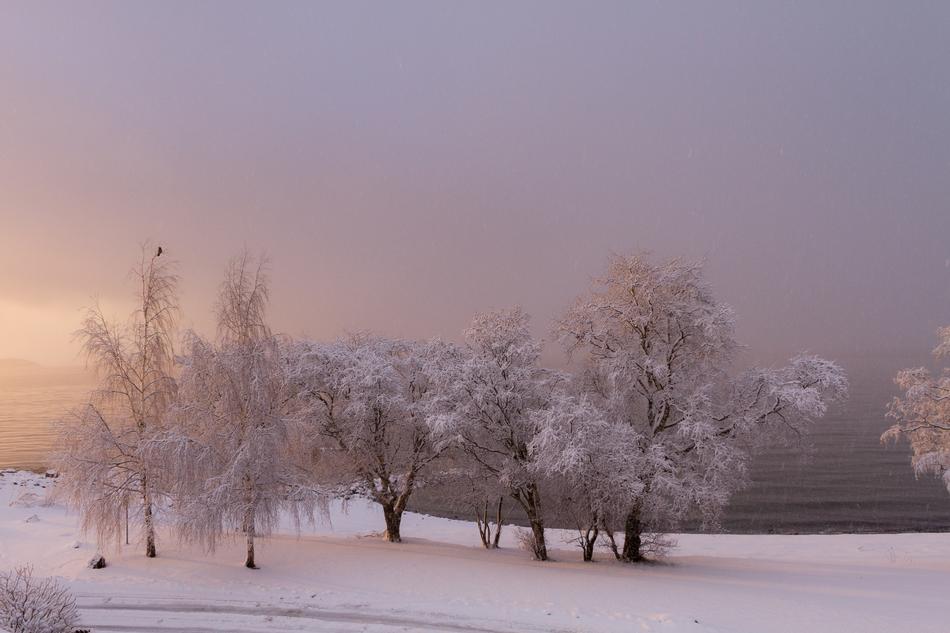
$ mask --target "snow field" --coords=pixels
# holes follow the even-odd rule
[[[465,631],[490,633],[579,632],[755,633],[882,632],[945,633],[950,630],[950,534],[832,535],[681,535],[668,561],[647,565],[621,565],[599,550],[596,563],[582,563],[579,550],[563,543],[570,533],[551,530],[554,562],[538,563],[516,548],[514,528],[506,528],[499,551],[483,550],[473,524],[416,514],[405,515],[402,544],[388,544],[375,535],[383,528],[382,513],[370,503],[351,503],[346,511],[336,503],[328,520],[306,528],[298,538],[289,527],[280,536],[260,541],[258,570],[243,569],[243,541],[226,541],[213,556],[162,537],[157,559],[145,559],[140,544],[104,552],[110,565],[101,571],[85,567],[97,548],[77,530],[75,515],[43,500],[53,481],[30,473],[4,473],[0,479],[0,569],[29,562],[39,575],[61,576],[76,594],[84,625],[96,631],[162,632],[407,631]]]

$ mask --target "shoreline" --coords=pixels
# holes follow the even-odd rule
[[[704,530],[692,527],[688,520],[684,526],[669,534],[674,535],[775,536],[823,536],[846,535],[884,535],[941,534],[950,533],[950,525],[933,528],[896,529],[839,530],[832,528],[821,530],[787,530],[775,529],[768,531],[740,530]],[[470,522],[470,518],[458,512],[448,511],[441,511],[424,502],[420,504],[411,500],[407,510],[419,515],[448,520]],[[41,467],[35,468],[0,467],[0,477],[8,474],[27,473],[43,479],[56,479],[47,475],[50,469]],[[507,516],[503,524],[506,529],[529,527],[527,522],[516,517]],[[560,524],[555,521],[546,526],[552,530],[562,530],[568,532],[575,530],[573,526]]]

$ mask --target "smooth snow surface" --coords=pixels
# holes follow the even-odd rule
[[[38,575],[60,575],[77,595],[84,625],[96,631],[165,632],[409,631],[486,632],[490,633],[579,632],[856,632],[864,633],[904,631],[946,633],[950,627],[950,534],[770,536],[682,535],[678,546],[665,563],[633,566],[615,563],[607,551],[598,552],[599,563],[582,564],[579,551],[563,543],[566,532],[551,531],[555,562],[536,563],[514,545],[514,530],[505,528],[502,551],[483,551],[473,524],[413,514],[404,517],[402,544],[386,544],[375,535],[383,528],[381,511],[363,502],[332,508],[330,523],[323,521],[297,538],[292,532],[259,543],[257,571],[243,569],[243,544],[237,539],[210,555],[166,537],[159,542],[159,558],[145,559],[137,545],[105,553],[109,566],[101,571],[86,568],[96,546],[77,529],[75,516],[41,501],[52,481],[32,474],[5,472],[0,480],[0,569],[30,562]]]

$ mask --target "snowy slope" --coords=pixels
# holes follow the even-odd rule
[[[537,563],[514,547],[514,532],[507,530],[501,551],[483,551],[471,523],[408,514],[402,527],[407,542],[389,545],[373,535],[382,525],[381,513],[367,503],[351,504],[347,512],[335,506],[331,523],[322,522],[297,538],[292,532],[263,542],[258,552],[260,571],[245,570],[241,543],[227,544],[212,556],[166,539],[159,543],[159,559],[144,559],[136,545],[107,555],[109,568],[91,571],[84,566],[96,549],[76,528],[76,519],[57,505],[29,505],[43,498],[50,481],[25,473],[7,473],[0,477],[0,569],[31,562],[39,574],[63,576],[77,595],[85,624],[98,631],[223,631],[246,632],[315,631],[624,632],[637,631],[690,632],[890,632],[904,630],[940,633],[950,632],[950,534],[775,536],[683,535],[668,562],[646,566],[621,566],[602,551],[596,564],[581,563],[579,553],[565,544],[555,554],[556,562]],[[552,533],[552,543],[557,546],[565,534]]]

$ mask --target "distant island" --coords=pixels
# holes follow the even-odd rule
[[[65,378],[68,383],[91,381],[92,371],[80,364],[70,365],[45,365],[32,361],[20,358],[0,358],[0,377],[7,379],[27,378],[31,380],[38,379],[53,379],[61,381]]]

